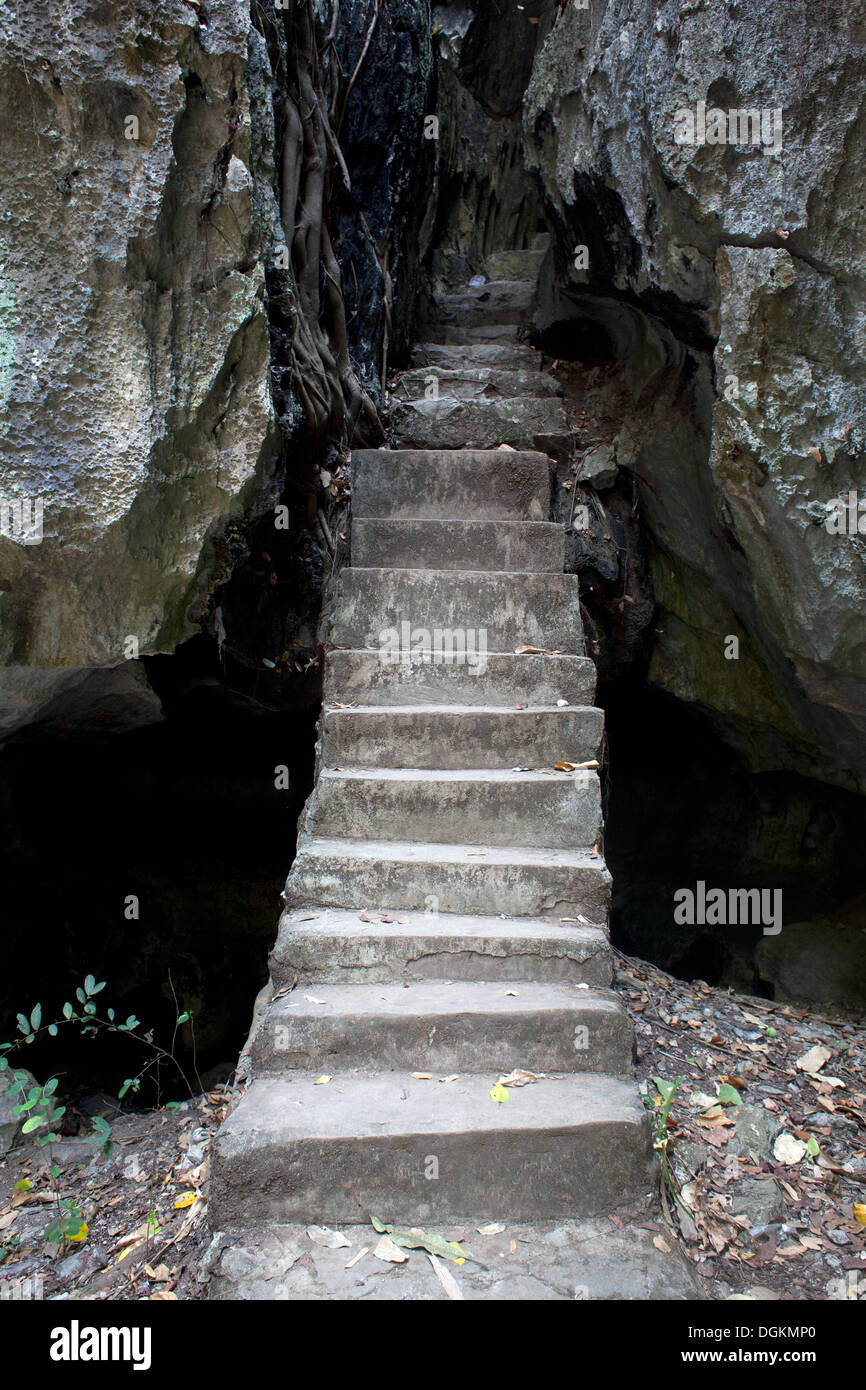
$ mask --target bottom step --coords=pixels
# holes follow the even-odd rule
[[[418,1225],[430,1220],[535,1219],[588,1216],[605,1211],[648,1191],[653,1183],[649,1118],[630,1078],[574,1074],[508,1089],[508,1101],[498,1104],[489,1094],[497,1076],[461,1075],[455,1081],[419,1080],[406,1072],[374,1073],[342,1073],[319,1085],[314,1073],[256,1080],[216,1136],[212,1159],[210,1219],[213,1229],[269,1221],[366,1222],[373,1213],[383,1221]]]
[[[371,1224],[339,1226],[345,1245],[331,1249],[318,1242],[318,1229],[300,1224],[229,1229],[215,1239],[208,1261],[210,1280],[208,1298],[213,1301],[450,1301],[688,1301],[707,1300],[707,1280],[700,1280],[678,1247],[658,1249],[649,1217],[657,1217],[656,1210],[641,1205],[619,1209],[622,1231],[605,1216],[573,1221],[514,1223],[506,1211],[488,1234],[480,1234],[474,1224],[426,1225],[425,1233],[459,1241],[467,1257],[464,1263],[446,1262],[451,1281],[447,1293],[423,1249],[405,1251],[406,1263],[387,1264],[372,1254],[380,1237]]]

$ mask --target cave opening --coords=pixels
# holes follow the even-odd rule
[[[106,985],[93,1000],[102,1019],[111,1006],[118,1022],[137,1017],[136,1032],[177,1057],[157,1063],[149,1046],[106,1028],[86,1037],[71,1023],[17,1051],[12,1062],[46,1078],[58,1074],[65,1094],[104,1090],[115,1096],[125,1080],[148,1068],[141,1090],[128,1099],[144,1106],[184,1097],[206,1084],[229,1076],[248,1032],[253,998],[265,979],[283,879],[293,854],[297,817],[312,784],[317,702],[272,707],[230,686],[217,644],[203,635],[183,645],[174,656],[146,658],[147,676],[162,708],[131,728],[117,728],[120,711],[63,710],[9,738],[0,752],[0,870],[5,891],[5,946],[8,963],[0,995],[4,1041],[20,1035],[15,1018],[41,1004],[43,1028],[70,1002],[88,974]],[[262,670],[262,687],[274,673]]]
[[[866,884],[861,848],[866,830],[866,805],[861,797],[786,771],[755,772],[718,736],[701,714],[645,682],[616,681],[600,685],[599,700],[605,711],[610,754],[606,790],[606,855],[613,877],[612,939],[624,952],[647,959],[683,979],[699,979],[772,1000],[797,978],[806,991],[809,971],[816,968],[834,914],[854,926]],[[786,968],[778,968],[773,956],[780,938],[764,934],[760,925],[678,926],[673,918],[674,894],[680,889],[693,889],[698,881],[726,890],[750,885],[780,891],[791,954]],[[857,929],[837,935],[841,958],[822,971],[841,1003],[855,1004],[855,995],[843,989],[846,976],[855,972]]]

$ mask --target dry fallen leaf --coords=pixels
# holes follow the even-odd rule
[[[495,1235],[504,1232],[506,1228],[504,1224],[495,1222],[476,1228],[479,1234],[486,1235]]]
[[[781,1133],[776,1139],[773,1149],[773,1153],[777,1162],[794,1165],[800,1162],[806,1153],[807,1147],[806,1143],[787,1133]]]
[[[508,1086],[519,1087],[530,1084],[544,1078],[547,1075],[543,1073],[535,1073],[527,1070],[519,1069],[515,1069],[507,1075],[500,1076],[498,1084],[501,1086]]]
[[[405,1263],[409,1258],[405,1251],[399,1248],[387,1235],[383,1234],[373,1252],[374,1257],[384,1262],[399,1264]]]
[[[664,1238],[660,1234],[653,1237],[653,1246],[662,1253],[671,1253],[671,1247]]]
[[[821,1044],[817,1044],[796,1060],[796,1067],[814,1076],[833,1054],[832,1050]]]
[[[329,1249],[346,1248],[351,1248],[351,1242],[343,1235],[326,1226],[312,1225],[307,1228],[307,1235],[312,1242]]]
[[[329,1083],[332,1079],[332,1075],[324,1074],[319,1076],[313,1084],[316,1085],[323,1085]]]
[[[428,1080],[432,1079],[432,1074],[425,1072],[414,1072],[410,1074],[414,1079],[423,1080]]]
[[[725,1126],[733,1127],[734,1122],[720,1105],[715,1105],[703,1114],[697,1117],[696,1124],[701,1127],[712,1129]]]

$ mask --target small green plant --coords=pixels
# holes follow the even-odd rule
[[[0,1042],[0,1071],[9,1070],[11,1056],[43,1035],[57,1037],[62,1027],[72,1024],[85,1036],[102,1031],[126,1034],[149,1050],[150,1058],[135,1076],[125,1079],[118,1093],[120,1101],[130,1092],[137,1094],[146,1075],[155,1066],[159,1085],[159,1067],[169,1062],[179,1073],[191,1097],[195,1094],[175,1052],[178,1029],[192,1019],[191,1013],[179,1009],[170,976],[176,1016],[171,1048],[167,1050],[154,1042],[152,1032],[140,1033],[140,1022],[133,1013],[120,1023],[113,1008],[107,1008],[104,1018],[99,1014],[94,999],[106,986],[89,973],[75,991],[78,1008],[68,1001],[63,1004],[61,1016],[49,1023],[44,1023],[41,1003],[37,1003],[29,1014],[17,1013],[18,1038],[11,1042]],[[45,1084],[35,1083],[25,1070],[12,1070],[13,1081],[8,1091],[9,1098],[21,1097],[13,1110],[14,1116],[26,1115],[21,1131],[28,1135],[44,1127],[46,1132],[36,1137],[38,1147],[54,1144],[60,1138],[57,1127],[67,1109],[53,1100],[60,1079],[53,1077]],[[59,1179],[62,1169],[53,1162],[48,1171],[55,1200],[55,1215],[44,1233],[48,1244],[62,1245],[64,1241],[82,1241],[89,1231],[76,1202],[60,1196]],[[108,1156],[113,1148],[110,1123],[101,1115],[92,1119],[87,1142]],[[12,1246],[8,1241],[0,1250],[0,1264]]]
[[[61,1246],[64,1241],[79,1243],[86,1239],[89,1230],[77,1202],[72,1198],[62,1198],[58,1196],[55,1216],[45,1229],[44,1236],[46,1243]]]
[[[653,1148],[659,1155],[663,1182],[669,1189],[674,1200],[679,1202],[679,1195],[671,1164],[671,1157],[675,1138],[669,1127],[670,1110],[676,1093],[685,1079],[685,1075],[680,1075],[673,1083],[659,1077],[653,1077],[653,1081],[659,1093],[659,1097],[646,1101],[652,1111],[654,1123]]]

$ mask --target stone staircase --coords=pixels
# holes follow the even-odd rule
[[[583,649],[577,577],[564,574],[564,529],[551,523],[551,454],[568,445],[569,426],[557,386],[516,333],[531,304],[538,252],[502,256],[509,278],[444,298],[441,317],[394,388],[392,426],[399,448],[353,453],[352,567],[342,571],[330,611],[316,787],[305,809],[272,963],[269,993],[250,1044],[253,1080],[215,1140],[209,1216],[214,1230],[242,1230],[274,1223],[368,1223],[371,1214],[401,1225],[584,1218],[632,1203],[653,1186],[648,1120],[631,1075],[633,1033],[615,992],[606,926],[610,881],[600,850],[602,826],[597,765],[603,733],[603,713],[593,706],[595,672]],[[468,660],[385,658],[383,641],[420,641],[418,629],[475,635]],[[499,1077],[517,1068],[545,1075],[495,1101],[490,1094]]]

